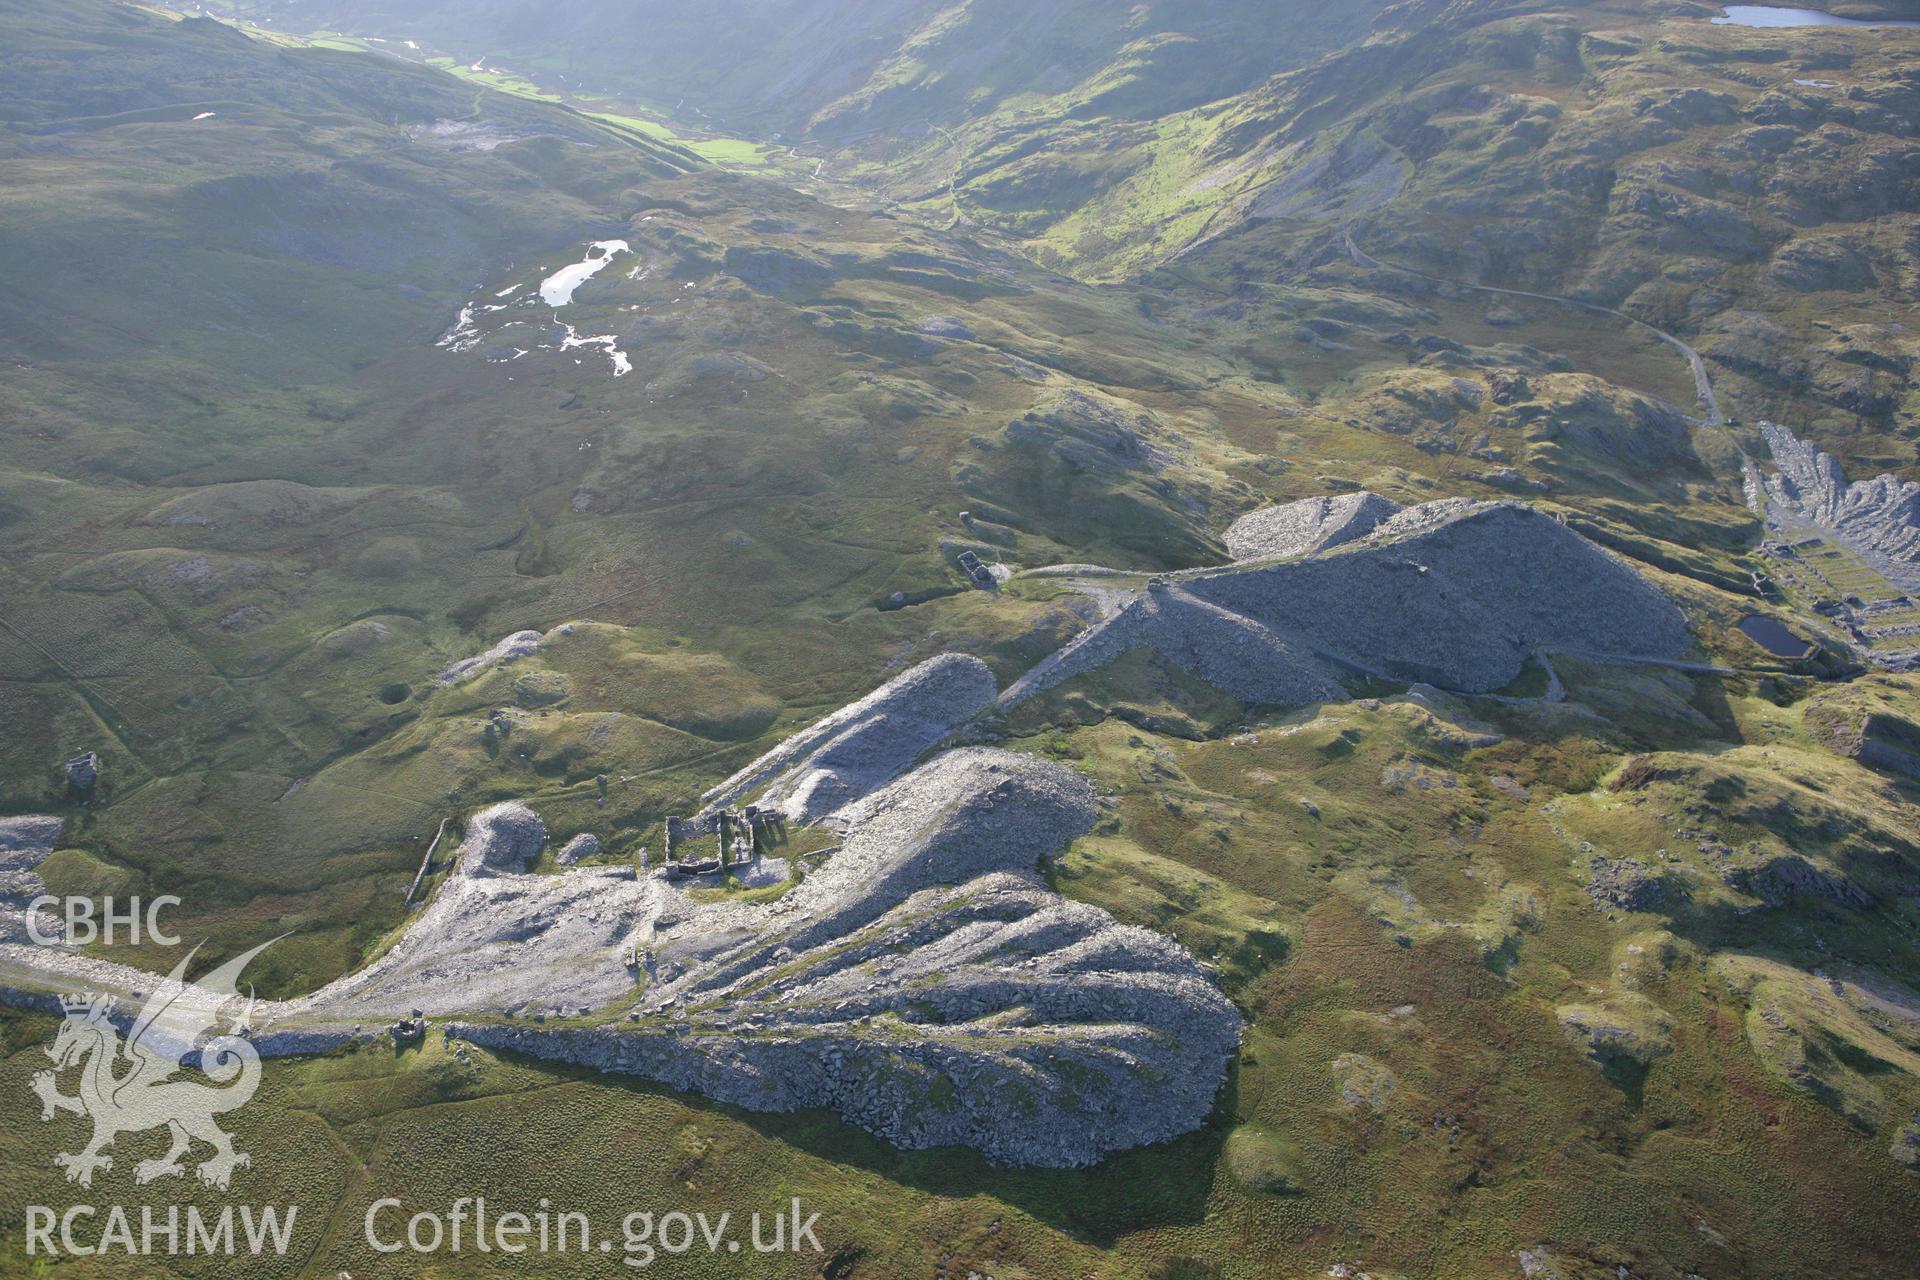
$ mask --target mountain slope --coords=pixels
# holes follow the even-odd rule
[[[1170,349],[1127,299],[1099,295],[973,244],[708,168],[644,135],[387,58],[252,39],[229,27],[111,3],[0,9],[10,119],[0,137],[0,407],[1,685],[0,804],[13,811],[73,805],[70,835],[118,873],[190,889],[199,925],[236,949],[276,917],[302,922],[262,985],[295,990],[346,968],[390,920],[438,816],[482,795],[551,794],[555,829],[650,830],[709,767],[741,762],[781,716],[847,697],[887,663],[933,643],[920,617],[885,602],[951,598],[954,518],[1002,469],[983,441],[1051,395],[1099,393],[1184,423],[1206,379],[1192,353]],[[1141,477],[1137,459],[1035,498],[1022,556],[1131,558],[1166,566],[1210,555],[1210,526],[1252,501],[1239,449],[1208,429],[1180,443],[1177,471]],[[554,672],[526,685],[511,670],[444,687],[438,674],[524,628],[545,632],[582,616],[639,625],[634,639],[589,632],[556,647]],[[1073,618],[1041,603],[992,613],[983,597],[943,605],[963,643],[1010,667]],[[65,793],[58,762],[86,748],[105,753],[105,783],[86,805]],[[499,697],[528,714],[510,747],[481,731],[477,715]]]
[[[303,414],[297,387],[339,381],[445,316],[484,265],[531,245],[559,248],[626,184],[695,168],[696,158],[556,108],[468,88],[420,69],[325,50],[272,48],[208,19],[167,20],[133,8],[9,4],[2,13],[13,51],[0,74],[10,119],[4,158],[13,177],[0,201],[0,342],[34,371],[31,404],[55,415],[105,394],[88,412],[154,434],[120,440],[119,471],[154,476],[175,467],[164,425],[196,391],[210,401],[226,379],[278,389]],[[563,143],[599,151],[595,169],[576,168],[564,190],[539,182],[545,155]],[[463,141],[463,129],[500,144],[483,152]],[[92,375],[102,357],[117,370],[110,383]]]
[[[290,31],[324,30],[415,41],[463,60],[489,56],[522,73],[576,92],[624,96],[754,134],[828,140],[880,133],[924,134],[927,124],[953,124],[981,114],[1075,92],[1088,113],[1146,118],[1234,93],[1272,74],[1277,64],[1301,62],[1359,32],[1378,3],[1343,5],[1335,12],[1296,1],[1214,0],[1202,7],[1157,0],[1125,6],[1086,0],[1037,5],[1007,0],[727,0],[694,6],[651,0],[635,4],[593,0],[558,11],[524,0],[489,0],[482,4],[406,3],[395,0],[223,0],[218,10]]]
[[[711,5],[301,0],[240,29],[105,0],[0,4],[0,897],[179,894],[167,920],[209,963],[275,939],[246,976],[269,999],[404,970],[348,1047],[274,1061],[235,1127],[245,1201],[300,1204],[297,1247],[246,1274],[388,1274],[362,1218],[375,1196],[566,1206],[607,1229],[633,1212],[818,1212],[823,1254],[763,1262],[778,1274],[1229,1280],[1304,1275],[1762,1277],[1908,1275],[1920,1205],[1920,700],[1913,675],[1873,670],[1822,597],[1866,591],[1872,568],[1838,542],[1757,553],[1767,527],[1743,490],[1755,404],[1794,408],[1813,448],[1906,461],[1908,34],[1726,30],[1685,0],[1354,5],[731,0]],[[574,1039],[632,1069],[635,1043],[677,1044],[647,1076],[758,1104],[832,1103],[893,1139],[956,1138],[1007,1156],[1062,1133],[1076,1161],[1120,1131],[1166,1139],[1083,1170],[1003,1170],[963,1147],[911,1152],[814,1111],[751,1114],[520,1053]],[[676,878],[641,931],[668,830],[713,849],[711,808],[753,800],[793,819],[745,871]],[[0,1270],[15,1270],[20,1205],[74,1200],[53,1161],[81,1121],[0,1123]],[[6,1006],[0,1091],[28,1097],[54,1022]],[[117,942],[68,959],[127,961],[126,991],[180,954]],[[1083,1004],[1089,975],[1133,972],[1117,989],[1199,998]],[[952,883],[983,856],[1020,883],[956,902]],[[1072,794],[1034,840],[1021,778]],[[540,1274],[605,1274],[602,1255],[526,1259]],[[467,1254],[414,1263],[456,1277],[505,1260]],[[434,1034],[376,1031],[419,999]],[[470,1001],[448,978],[466,968],[501,998]],[[360,22],[361,42],[285,31]],[[915,768],[952,730],[970,751]],[[820,816],[902,838],[844,840]],[[91,787],[63,764],[97,750]]]
[[[1870,299],[1882,312],[1903,314],[1915,268],[1905,222],[1916,116],[1907,69],[1915,33],[1891,28],[1752,28],[1711,23],[1714,8],[1600,0],[1567,8],[1533,0],[1423,0],[1325,10],[1306,6],[908,5],[782,9],[763,23],[725,5],[669,14],[587,7],[554,24],[515,4],[495,5],[466,27],[440,8],[307,0],[244,10],[285,25],[421,35],[464,57],[484,54],[575,98],[643,99],[686,120],[801,145],[846,196],[891,202],[936,226],[963,228],[1084,279],[1133,279],[1162,267],[1224,287],[1259,279],[1353,283],[1332,265],[1347,229],[1376,257],[1450,279],[1562,295],[1611,306],[1694,341],[1745,416],[1794,417],[1829,434],[1828,445],[1857,468],[1910,465],[1911,449],[1888,436],[1913,413],[1906,384],[1914,354],[1901,330],[1882,318],[1832,322],[1835,301]],[[697,48],[725,49],[727,74],[704,86],[683,79]],[[1370,293],[1409,294],[1412,281],[1381,276],[1360,283]],[[1848,13],[1899,16],[1901,6],[1864,4]],[[1502,324],[1526,323],[1536,311],[1507,306]]]

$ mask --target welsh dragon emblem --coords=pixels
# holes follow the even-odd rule
[[[243,1036],[253,1009],[251,996],[230,1020],[228,1031],[200,1041],[218,1026],[220,1009],[236,997],[239,973],[269,943],[256,947],[190,984],[183,976],[195,953],[189,953],[145,1002],[122,1041],[111,1018],[115,999],[90,992],[60,997],[66,1017],[47,1053],[57,1065],[32,1076],[31,1086],[42,1102],[41,1120],[50,1121],[61,1111],[84,1115],[94,1122],[93,1136],[82,1150],[53,1157],[70,1182],[91,1187],[94,1173],[112,1168],[112,1157],[105,1153],[119,1135],[166,1126],[172,1145],[162,1157],[139,1161],[134,1170],[138,1184],[186,1174],[183,1160],[196,1140],[213,1148],[213,1155],[197,1165],[197,1177],[208,1186],[228,1190],[235,1168],[250,1165],[250,1157],[234,1149],[232,1138],[215,1123],[215,1117],[243,1106],[254,1094],[260,1079],[259,1051]],[[181,1076],[184,1056],[194,1055],[210,1084]],[[60,1074],[79,1068],[78,1095],[59,1092]]]

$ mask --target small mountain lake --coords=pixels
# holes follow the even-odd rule
[[[556,308],[568,305],[578,287],[610,263],[614,256],[630,248],[626,240],[606,240],[590,243],[587,256],[581,261],[565,267],[544,279],[539,286],[540,297],[549,306]]]
[[[1811,643],[1801,638],[1775,619],[1760,615],[1749,615],[1738,624],[1742,633],[1776,657],[1795,659],[1803,657],[1812,649]]]
[[[1858,19],[1844,17],[1816,10],[1754,5],[1725,5],[1723,16],[1712,18],[1712,24],[1772,28],[1819,26],[1920,28],[1920,21],[1885,19]]]

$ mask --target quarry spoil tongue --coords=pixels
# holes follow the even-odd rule
[[[510,800],[472,815],[453,872],[394,945],[366,967],[296,1001],[262,1003],[255,1011],[262,1054],[312,1053],[360,1036],[365,1024],[420,1010],[435,1018],[480,1018],[446,1028],[477,1043],[649,1078],[759,1111],[825,1107],[903,1147],[970,1145],[998,1163],[1069,1168],[1192,1130],[1206,1120],[1240,1039],[1241,1019],[1205,967],[1175,941],[1053,892],[1039,868],[1095,825],[1099,810],[1085,775],[1031,755],[954,744],[997,697],[993,672],[976,657],[949,653],[924,662],[789,739],[707,793],[697,824],[751,795],[795,823],[826,823],[845,835],[839,852],[772,902],[697,900],[666,867],[576,866],[557,876],[538,871],[548,831],[533,808]],[[1672,658],[1690,644],[1684,620],[1656,586],[1550,517],[1519,504],[1450,500],[1406,509],[1363,493],[1274,509],[1242,523],[1252,551],[1300,554],[1155,579],[1144,594],[1014,687],[1030,692],[1143,643],[1241,699],[1278,706],[1343,699],[1337,667],[1413,668],[1451,688],[1490,689],[1511,681],[1534,646],[1574,643],[1644,658]],[[125,989],[146,980],[136,971],[66,951],[0,945],[0,962]],[[441,673],[444,685],[538,654],[546,636],[523,630]],[[1019,1127],[996,1123],[1003,1094],[1017,1084],[1033,1101]],[[595,1010],[619,1019],[585,1027],[539,1024]]]
[[[1491,694],[1519,676],[1529,656],[1543,649],[1638,660],[1677,661],[1692,644],[1684,618],[1669,598],[1625,563],[1544,513],[1520,503],[1449,499],[1402,509],[1370,493],[1339,500],[1313,499],[1251,513],[1229,531],[1228,547],[1257,558],[1218,568],[1188,571],[1150,581],[1146,592],[1014,681],[998,700],[1004,709],[1143,646],[1242,701],[1288,707],[1340,696],[1342,672],[1427,682],[1452,690]]]
[[[436,1018],[479,1016],[443,1029],[475,1043],[652,1079],[761,1112],[824,1107],[904,1148],[966,1145],[999,1163],[1069,1168],[1196,1129],[1211,1110],[1239,1041],[1242,1020],[1205,967],[1175,941],[1054,893],[1036,867],[1093,827],[1098,810],[1089,780],[1060,764],[1000,750],[951,749],[847,806],[848,839],[838,855],[773,903],[694,901],[661,869],[642,877],[630,866],[576,867],[555,876],[532,869],[548,839],[541,817],[517,800],[472,815],[452,873],[395,945],[363,969],[299,1000],[253,1005],[254,1042],[264,1056],[321,1052],[363,1036],[365,1026],[418,1011]],[[0,962],[124,990],[151,982],[141,972],[68,951],[0,944]],[[585,1027],[540,1024],[606,1007],[629,1008],[629,1019]],[[1006,1095],[1017,1088],[1029,1101],[1019,1125],[1002,1124]],[[850,786],[867,787],[881,775],[848,772]],[[12,1001],[43,1005],[52,998],[13,993]],[[635,1006],[636,976],[648,978]]]

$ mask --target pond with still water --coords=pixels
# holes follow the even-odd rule
[[[1760,615],[1750,615],[1739,623],[1740,630],[1750,639],[1777,657],[1797,659],[1806,655],[1812,646],[1775,619]]]

